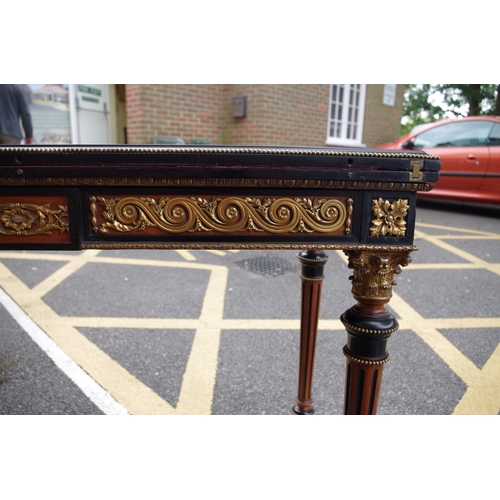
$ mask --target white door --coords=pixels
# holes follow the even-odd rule
[[[71,125],[72,133],[72,142],[76,144],[111,144],[111,130],[109,84],[71,84],[69,88],[70,92]]]

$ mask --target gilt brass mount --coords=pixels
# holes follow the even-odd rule
[[[372,225],[370,228],[370,236],[374,237],[389,236],[401,237],[406,235],[406,224],[405,217],[407,216],[409,208],[409,203],[407,199],[399,199],[395,201],[384,200],[381,198],[372,200],[372,211],[376,218],[372,220]]]
[[[223,233],[244,232],[263,232],[279,234],[303,232],[308,233],[328,233],[343,232],[348,235],[351,230],[351,218],[353,207],[353,199],[343,201],[336,199],[280,198],[272,199],[244,197],[232,197],[207,199],[196,197],[175,197],[171,198],[133,197],[113,198],[91,196],[90,203],[93,231],[99,234],[106,234],[110,231],[126,232],[143,231],[150,227],[169,233],[202,232],[219,232]],[[104,209],[101,214],[98,210],[98,204]],[[105,222],[99,223],[99,218]]]
[[[59,205],[57,210],[50,209],[50,204],[41,205],[30,203],[0,203],[0,234],[14,236],[51,235],[53,230],[57,230],[62,234],[69,231],[68,218],[68,207]]]
[[[397,285],[394,277],[402,272],[401,268],[406,266],[412,261],[408,252],[398,252],[388,253],[366,250],[368,251],[344,251],[348,257],[348,267],[353,270],[353,275],[349,278],[352,282],[352,293],[354,298],[364,300],[380,300],[384,301],[389,300],[392,296],[392,286]]]

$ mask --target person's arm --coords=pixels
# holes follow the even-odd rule
[[[25,135],[25,144],[32,144],[33,132],[33,128],[31,116],[28,104],[21,89],[17,94],[20,113],[21,115],[21,119]]]

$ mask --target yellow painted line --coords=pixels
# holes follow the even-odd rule
[[[215,326],[211,328],[197,328],[184,375],[176,409],[176,414],[185,414],[206,415],[211,413],[217,370],[221,331],[219,322],[222,320],[224,311],[224,301],[226,290],[228,271],[226,267],[219,266],[212,271],[205,294],[200,319],[211,323]]]
[[[222,256],[226,256],[226,252],[225,251],[217,250],[205,250],[206,252],[211,253],[215,255]]]
[[[36,261],[36,260],[49,261],[70,261],[78,257],[80,252],[75,252],[75,254],[63,254],[59,253],[55,254],[46,254],[39,252],[28,252],[6,251],[1,251],[0,259],[12,259]]]
[[[424,227],[438,229],[442,229],[448,231],[453,231],[463,233],[473,234],[485,236],[498,236],[496,233],[480,231],[478,230],[471,230],[462,228],[458,228],[441,225],[436,225],[434,224],[417,222],[416,225],[418,227]]]
[[[189,357],[184,374],[181,388],[175,413],[182,415],[207,415],[211,414],[216,378],[221,330],[216,328],[212,329],[197,329]]]
[[[437,237],[419,232],[419,237],[449,252],[462,258],[467,261],[484,267],[490,265],[489,263],[481,259],[470,253],[463,250],[443,241]]]
[[[61,324],[60,317],[34,293],[12,274],[4,265],[0,263],[0,280],[4,289],[25,311],[59,346],[64,351],[121,404],[132,414],[172,414],[174,411],[171,405],[135,377],[74,328],[66,324]]]
[[[492,272],[496,274],[500,274],[500,264],[487,264],[483,265],[481,264],[459,263],[433,263],[425,264],[411,263],[406,269],[405,267],[405,272],[415,270],[436,270],[434,269],[442,270],[463,269],[465,270],[484,269]]]
[[[419,270],[432,270],[437,269],[441,270],[452,269],[481,269],[484,267],[480,264],[462,263],[423,263],[421,264],[412,262],[409,266],[404,269],[406,274],[406,271]]]
[[[216,326],[222,330],[300,330],[300,319],[224,319],[202,318],[197,319],[185,318],[146,318],[124,317],[94,317],[60,316],[60,323],[76,327],[97,328],[147,329],[177,330],[182,329],[212,328]],[[318,330],[346,330],[340,320],[328,319],[319,319]]]
[[[486,363],[473,380],[469,381],[467,390],[459,403],[452,414],[456,415],[497,415],[500,408],[500,343]]]
[[[212,270],[204,298],[200,315],[200,319],[203,319],[211,321],[213,320],[217,321],[222,319],[224,314],[224,301],[226,290],[228,274],[228,268],[224,266],[211,266]]]
[[[186,260],[189,261],[195,261],[196,259],[196,257],[192,255],[192,253],[186,250],[175,250],[176,252]]]
[[[340,250],[336,250],[335,252],[341,259],[345,264],[348,264],[348,257],[344,252]]]
[[[450,368],[465,384],[469,385],[473,379],[477,376],[479,370],[472,361],[468,358],[436,329],[432,328],[416,327],[413,330]]]
[[[0,279],[5,285],[6,290],[43,330],[76,362],[132,414],[209,414],[211,410],[217,366],[220,337],[220,322],[222,318],[228,271],[227,267],[192,263],[156,261],[144,261],[139,259],[105,258],[94,259],[96,254],[83,252],[71,258],[68,264],[55,273],[56,277],[47,279],[37,290],[30,290],[2,265],[0,271]],[[188,327],[197,327],[192,348],[184,376],[178,404],[176,409],[102,351],[77,330],[72,323],[76,318],[60,317],[40,299],[41,295],[90,261],[130,265],[151,265],[157,267],[169,267],[208,270],[211,272],[200,319],[183,321],[167,320],[169,328]],[[123,327],[127,322],[127,318],[81,318],[79,326],[84,324],[99,327],[112,324]],[[156,327],[167,326],[164,322],[152,319],[135,318],[134,327],[143,327],[146,321]]]
[[[429,325],[420,314],[398,295],[394,293],[390,303],[391,307],[401,319],[400,323],[400,327],[406,329],[411,329],[449,366],[452,371],[468,385],[477,376],[479,369],[456,347],[434,327]]]
[[[134,329],[160,329],[165,330],[194,329],[200,327],[201,323],[199,319],[181,318],[147,318],[125,317],[88,317],[66,316],[60,316],[61,325],[62,323],[77,327],[94,328],[111,328]]]
[[[299,331],[300,327],[300,319],[282,319],[278,320],[268,319],[225,319],[221,321],[221,328],[225,330],[295,330]]]
[[[77,327],[97,328],[150,329],[175,330],[182,329],[213,328],[215,323],[220,326],[220,330],[300,330],[300,319],[224,319],[215,321],[203,319],[181,318],[145,318],[123,317],[92,317],[60,316],[60,323]],[[439,330],[444,329],[475,329],[500,328],[500,317],[464,318],[420,318],[419,322],[427,327],[433,327]],[[340,320],[327,319],[319,319],[318,330],[345,330]],[[404,318],[399,320],[401,329],[413,329],[413,323]],[[396,299],[390,303],[391,307]]]
[[[169,261],[149,259],[122,258],[114,257],[109,257],[100,255],[91,261],[94,263],[106,263],[120,265],[146,266],[157,267],[179,268],[184,269],[195,269],[208,270],[210,271],[222,267],[216,265],[199,263],[178,261]]]
[[[127,410],[113,398],[86,372],[53,341],[26,313],[0,286],[0,302],[12,317],[26,333],[63,373],[99,408],[107,415],[117,415],[130,414]]]
[[[298,332],[300,329],[300,318],[295,319],[281,319],[277,320],[269,319],[224,319],[221,323],[221,328],[224,330],[295,330]],[[326,319],[320,319],[318,325],[318,330],[323,330],[327,331],[332,330],[339,330],[346,331],[340,320]]]
[[[445,329],[485,329],[500,328],[500,317],[484,317],[482,318],[447,318],[425,319],[424,322],[427,325],[431,325],[440,330]],[[481,335],[479,331],[477,335]]]
[[[216,266],[209,264],[196,263],[179,261],[167,261],[151,259],[141,259],[117,257],[110,257],[102,254],[100,250],[88,250],[81,252],[77,252],[73,255],[67,254],[50,254],[18,252],[1,251],[0,259],[31,260],[60,261],[64,261],[69,262],[80,259],[81,254],[86,254],[84,258],[89,262],[117,264],[118,265],[125,265],[163,267],[173,267],[195,269],[202,269],[211,270]],[[87,252],[93,252],[88,255]]]
[[[478,369],[466,356],[440,333],[437,328],[491,328],[500,326],[500,318],[424,319],[395,293],[391,300],[391,306],[397,314],[403,318],[400,322],[401,329],[411,329],[435,352],[439,355],[455,374],[461,378],[467,385],[467,390],[455,409],[453,414],[464,414],[497,415],[500,409],[500,343],[482,369]]]
[[[31,289],[39,298],[43,296],[52,290],[77,271],[83,267],[101,251],[98,250],[88,250],[78,254],[65,265],[53,273],[47,278]]]
[[[0,265],[0,279],[6,290],[12,297],[53,340],[131,413],[144,414],[207,414],[211,412],[216,376],[221,330],[300,330],[300,320],[238,319],[223,318],[224,301],[228,271],[227,267],[194,263],[107,257],[96,251],[90,250],[72,255],[17,252],[3,252],[1,258],[64,261],[69,263],[30,291],[27,287],[2,265]],[[104,318],[60,317],[39,298],[68,277],[86,262],[193,269],[211,271],[200,318],[196,319],[176,318],[159,319],[151,318]],[[177,408],[173,407],[103,352],[75,328],[83,326],[133,328],[195,329],[195,337],[184,376]],[[500,352],[498,347],[481,371],[437,330],[449,328],[500,328],[500,318],[423,318],[395,293],[390,304],[400,319],[401,328],[415,331],[469,387],[454,413],[497,413],[500,405],[497,395],[500,365]],[[468,260],[463,264],[411,264],[407,269],[487,269],[500,274],[500,264],[491,264],[442,241],[443,237],[430,236],[419,231],[420,237]],[[322,319],[319,323],[319,330],[345,330],[340,321]],[[343,261],[347,263],[347,256],[341,251],[336,251]]]
[[[465,240],[500,240],[500,235],[489,235],[485,236],[481,235],[477,236],[473,235],[438,235],[439,239],[450,239],[457,240],[455,239]]]
[[[496,274],[500,274],[500,266],[492,264],[482,259],[481,259],[470,253],[453,246],[443,241],[436,237],[424,234],[419,232],[419,237],[428,241],[435,245],[476,265],[480,267],[490,271]]]

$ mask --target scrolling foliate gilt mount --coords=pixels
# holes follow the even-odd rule
[[[243,232],[264,232],[278,234],[305,232],[334,233],[342,230],[346,234],[350,234],[353,208],[353,200],[349,198],[344,202],[338,199],[279,198],[275,199],[250,197],[219,197],[208,199],[197,197],[175,197],[171,198],[133,197],[114,198],[91,196],[90,203],[93,231],[99,234],[107,234],[111,230],[122,232],[145,231],[148,227],[169,233],[202,232],[220,232],[224,233]],[[99,215],[98,204],[104,209]],[[101,224],[99,218],[104,220]]]
[[[69,231],[68,218],[68,207],[59,205],[57,210],[51,209],[49,204],[41,205],[30,203],[0,203],[0,234],[11,236],[15,236],[52,235],[52,230],[57,230],[62,234]]]

